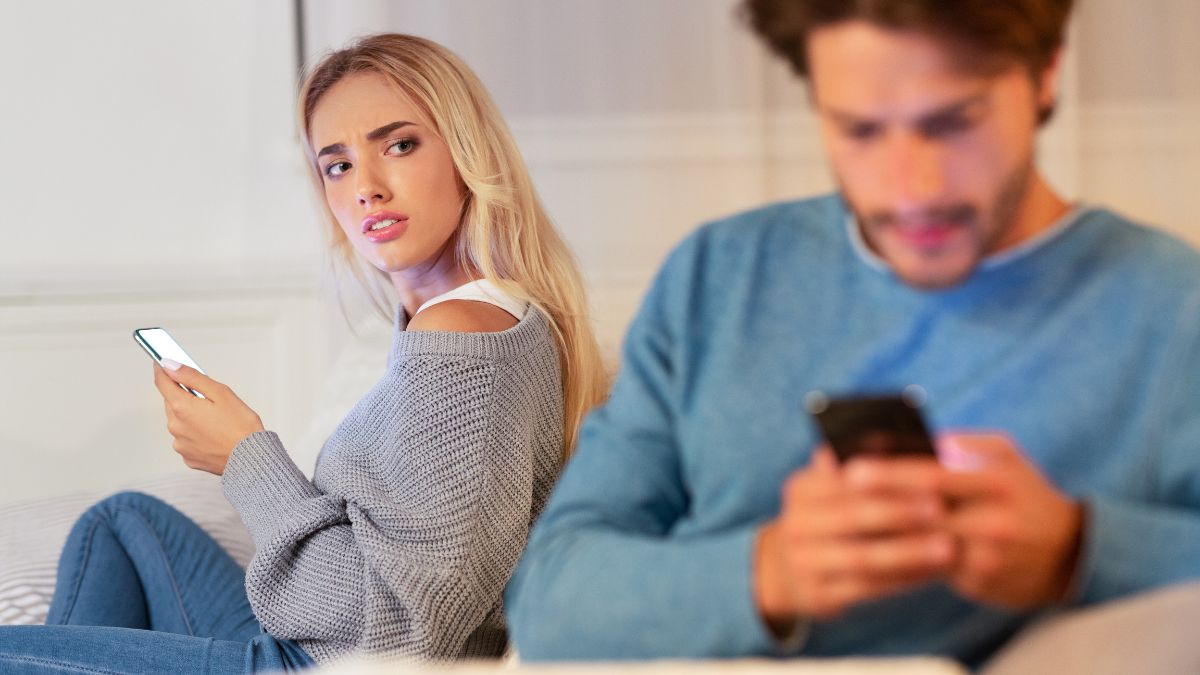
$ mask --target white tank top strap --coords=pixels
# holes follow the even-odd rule
[[[452,300],[467,300],[487,303],[496,306],[510,314],[519,321],[523,318],[528,308],[529,303],[501,290],[496,284],[486,279],[480,279],[468,283],[434,297],[422,304],[417,310],[417,314],[429,307],[440,303]]]

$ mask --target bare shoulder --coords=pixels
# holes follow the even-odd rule
[[[501,308],[488,303],[469,300],[449,300],[421,310],[409,323],[406,329],[414,331],[485,332],[497,332],[509,329],[518,323],[517,319]]]

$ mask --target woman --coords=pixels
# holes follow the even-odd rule
[[[0,671],[149,672],[207,668],[213,672],[296,669],[350,654],[402,654],[433,658],[497,656],[506,644],[500,596],[585,411],[603,395],[603,377],[575,265],[538,202],[514,143],[486,91],[461,60],[434,43],[406,35],[376,35],[323,59],[309,75],[300,92],[299,109],[307,160],[328,215],[333,248],[377,300],[390,285],[400,300],[387,372],[326,442],[310,483],[292,462],[277,438],[229,388],[183,365],[155,366],[155,382],[166,403],[169,430],[187,466],[222,475],[223,491],[249,528],[258,549],[245,574],[194,524],[162,502],[134,493],[115,495],[92,508],[75,526],[64,550],[47,626],[0,628]],[[206,398],[196,398],[176,384],[200,391]]]

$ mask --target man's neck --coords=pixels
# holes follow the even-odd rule
[[[987,255],[994,255],[1016,247],[1034,238],[1050,229],[1071,209],[1070,204],[1054,191],[1039,172],[1035,169],[1031,177],[1027,191],[1018,204],[1012,216],[1014,225],[990,248]]]

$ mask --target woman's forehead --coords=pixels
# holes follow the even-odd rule
[[[406,121],[418,126],[429,127],[428,117],[405,91],[382,75],[371,70],[346,76],[330,87],[314,106],[309,125],[309,131],[314,147],[331,143],[354,141],[372,131],[398,121]]]

